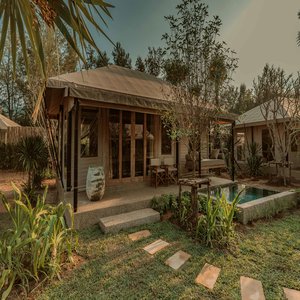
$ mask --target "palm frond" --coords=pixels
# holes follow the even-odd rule
[[[2,60],[6,38],[10,34],[10,48],[14,70],[16,64],[17,42],[19,41],[25,63],[27,74],[29,73],[27,45],[25,40],[29,40],[30,46],[40,65],[42,73],[46,78],[45,58],[41,38],[41,24],[43,23],[60,31],[66,40],[83,62],[85,63],[85,49],[89,44],[99,52],[98,47],[91,34],[91,28],[95,30],[106,37],[112,43],[102,27],[107,27],[105,17],[112,18],[110,11],[113,5],[102,0],[58,0],[54,1],[42,0],[0,0],[0,21],[1,27],[0,50],[0,61]]]

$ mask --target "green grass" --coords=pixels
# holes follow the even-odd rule
[[[79,232],[80,242],[79,254],[86,258],[86,262],[61,281],[53,282],[37,295],[37,299],[219,299],[240,299],[240,293],[239,280],[241,275],[251,277],[262,281],[267,300],[284,299],[282,286],[300,290],[300,212],[298,211],[281,219],[273,220],[267,223],[258,221],[253,227],[244,227],[243,232],[240,232],[238,245],[234,251],[213,250],[193,241],[185,232],[166,222],[145,226],[115,235],[102,235],[97,226]],[[205,263],[209,263],[222,268],[220,276],[212,292],[202,287],[194,284],[194,280]],[[180,269],[176,271],[165,265],[164,261],[178,250],[182,250],[191,254],[192,258]],[[142,248],[159,237],[171,243],[169,247],[152,256],[145,252]],[[130,241],[127,236],[129,232],[132,232],[147,228],[153,233],[151,237],[135,242]]]

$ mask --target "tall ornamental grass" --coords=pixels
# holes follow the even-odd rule
[[[12,222],[12,228],[7,230],[0,235],[0,293],[2,293],[2,300],[7,298],[14,286],[19,286],[27,293],[30,287],[30,283],[33,281],[37,282],[43,279],[59,277],[62,265],[66,262],[72,262],[72,252],[77,242],[77,236],[72,227],[68,228],[65,222],[64,215],[67,210],[72,214],[71,205],[61,203],[56,206],[51,206],[45,203],[47,188],[42,196],[38,196],[36,206],[32,206],[29,197],[14,186],[15,194],[15,200],[10,204],[5,197],[0,195],[5,208]]]

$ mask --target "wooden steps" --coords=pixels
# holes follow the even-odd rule
[[[160,221],[160,214],[156,211],[150,208],[141,209],[129,212],[111,216],[100,218],[99,225],[101,229],[104,233],[115,233],[121,230],[145,224],[152,223]]]

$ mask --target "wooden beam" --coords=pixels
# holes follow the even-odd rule
[[[231,129],[231,178],[233,182],[235,179],[235,163],[234,146],[234,132],[235,122],[236,121],[232,122]]]
[[[122,122],[123,116],[122,112],[120,109],[119,116],[119,120],[120,124],[119,129],[119,163],[118,161],[119,165],[119,179],[122,179],[122,145],[123,141],[122,138],[123,140],[122,134],[123,126]]]
[[[144,114],[143,131],[143,174],[144,180],[146,179],[147,175],[147,133],[147,114]]]
[[[73,115],[72,111],[71,110],[68,114],[68,120],[67,118],[68,123],[67,130],[67,191],[71,191],[72,186],[71,175],[71,171],[72,160],[71,162],[72,156],[72,127],[73,121],[72,123]]]
[[[77,98],[75,101],[75,118],[74,123],[75,121],[74,136],[74,188],[73,190],[74,196],[73,200],[74,212],[77,212],[78,204],[78,170],[79,146],[78,148],[79,140],[79,102]]]

